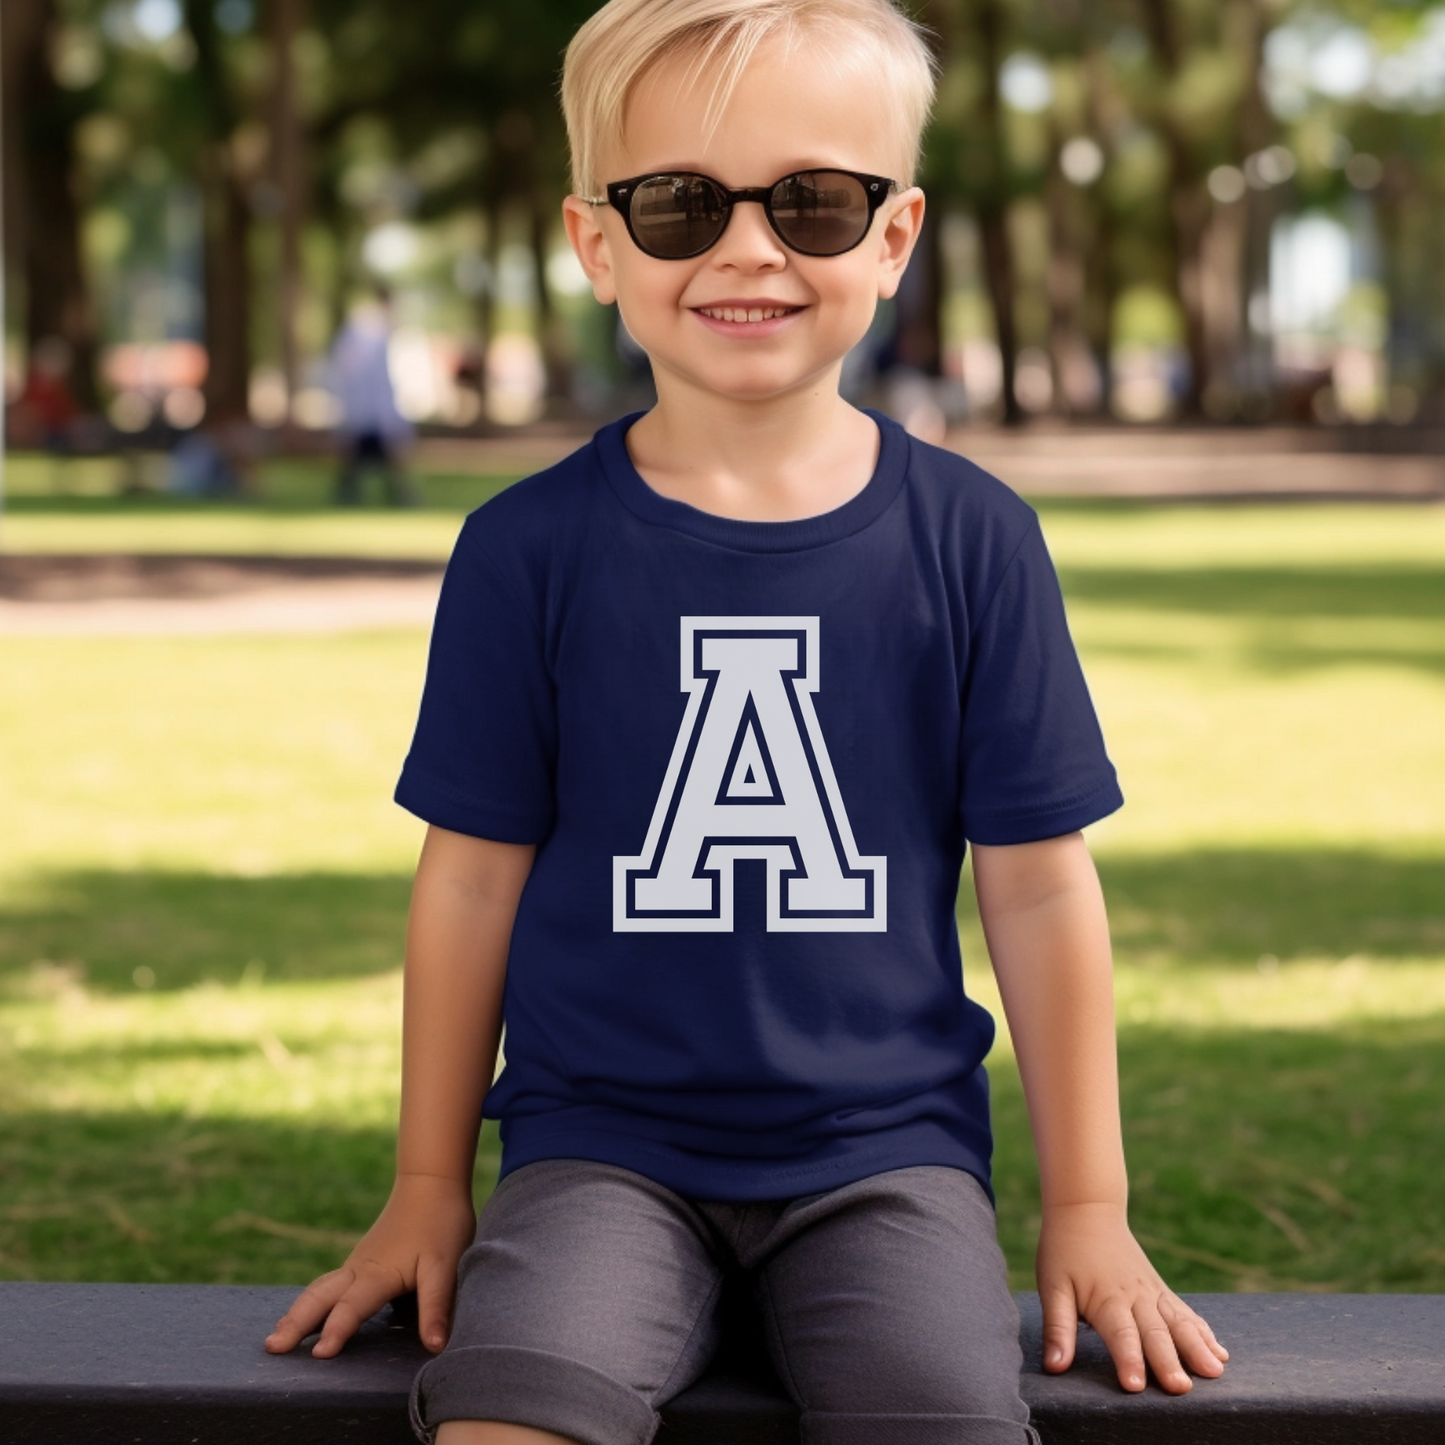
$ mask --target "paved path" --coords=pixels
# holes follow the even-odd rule
[[[1382,446],[1411,445],[1410,454],[1346,450],[1371,440],[1358,431],[1288,427],[1207,429],[1072,426],[1042,422],[1019,430],[980,425],[950,431],[944,444],[971,458],[1027,496],[1061,496],[1183,500],[1354,499],[1445,500],[1445,432],[1407,435],[1393,430],[1381,437]],[[586,441],[584,433],[556,430],[508,437],[427,439],[419,444],[417,461],[420,465],[499,473],[532,471],[551,464]]]
[[[1391,455],[1352,453],[1330,448],[1308,434],[1289,431],[1162,432],[1105,430],[1003,432],[997,430],[951,433],[947,443],[1028,496],[1107,497],[1166,500],[1386,500],[1445,501],[1445,455]]]
[[[440,564],[355,559],[123,556],[116,555],[51,557],[16,555],[0,558],[0,636],[102,636],[324,633],[403,627],[426,628],[431,624],[442,571]]]
[[[0,636],[102,636],[327,633],[384,628],[428,628],[432,620],[441,573],[440,565],[363,559],[0,555]],[[1104,497],[1182,501],[1306,500],[1389,500],[1445,503],[1445,433],[1438,454],[1378,454],[1341,451],[1349,436],[1289,429],[1196,431],[1038,426],[1019,431],[972,428],[950,434],[948,442],[1027,496]],[[559,432],[490,440],[432,440],[421,443],[424,465],[506,473],[544,468],[586,439]]]

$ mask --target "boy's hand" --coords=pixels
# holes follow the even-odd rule
[[[1086,1320],[1106,1342],[1123,1388],[1136,1393],[1145,1387],[1145,1361],[1164,1391],[1179,1394],[1193,1389],[1189,1372],[1212,1378],[1222,1374],[1228,1355],[1204,1319],[1168,1289],[1129,1230],[1122,1206],[1101,1203],[1055,1206],[1045,1210],[1037,1258],[1037,1279],[1043,1311],[1044,1370],[1054,1374],[1066,1370],[1073,1361],[1079,1318]]]
[[[469,1188],[457,1180],[425,1175],[399,1175],[387,1204],[341,1268],[319,1277],[300,1295],[264,1343],[268,1353],[287,1353],[320,1326],[322,1335],[311,1351],[316,1358],[334,1357],[360,1326],[390,1300],[413,1289],[418,1295],[418,1323],[423,1344],[434,1353],[444,1347],[449,1331],[457,1263],[474,1236],[476,1220]]]

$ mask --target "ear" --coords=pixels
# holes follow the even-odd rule
[[[895,295],[919,235],[925,211],[925,195],[919,187],[913,186],[894,197],[885,205],[883,213],[884,220],[878,259],[878,296],[887,300]]]
[[[609,243],[601,225],[599,213],[601,209],[574,195],[569,195],[563,202],[563,221],[569,242],[592,286],[594,297],[600,304],[610,304],[616,300],[616,289]]]

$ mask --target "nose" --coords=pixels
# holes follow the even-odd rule
[[[780,269],[787,264],[787,253],[769,223],[761,201],[737,201],[734,206],[723,234],[713,249],[714,265],[750,270]]]

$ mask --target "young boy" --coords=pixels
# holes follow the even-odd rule
[[[578,192],[564,204],[568,234],[600,302],[614,302],[653,364],[659,404],[469,517],[444,581],[418,729],[397,797],[427,823],[407,942],[402,1108],[396,1187],[345,1267],[313,1283],[267,1341],[283,1352],[320,1325],[315,1354],[329,1357],[387,1299],[415,1287],[430,1361],[413,1392],[417,1433],[446,1445],[647,1445],[663,1404],[696,1377],[716,1344],[719,1282],[741,1267],[754,1283],[771,1352],[812,1445],[927,1445],[1034,1439],[1019,1392],[1018,1324],[992,1222],[985,1058],[994,1025],[964,994],[953,912],[966,839],[1042,1160],[1043,1222],[1038,1258],[1047,1370],[1068,1368],[1080,1316],[1105,1336],[1124,1388],[1184,1391],[1226,1359],[1205,1322],[1166,1288],[1129,1232],[1117,1103],[1108,934],[1098,882],[1079,832],[1121,802],[1065,624],[1056,582],[1031,509],[976,468],[839,399],[840,365],[904,270],[924,212],[911,178],[933,79],[921,38],[887,0],[611,0],[582,28],[569,50],[563,90]],[[469,1190],[483,1106],[503,1127],[503,1178],[477,1223]],[[507,1065],[491,1083],[503,1020]]]

